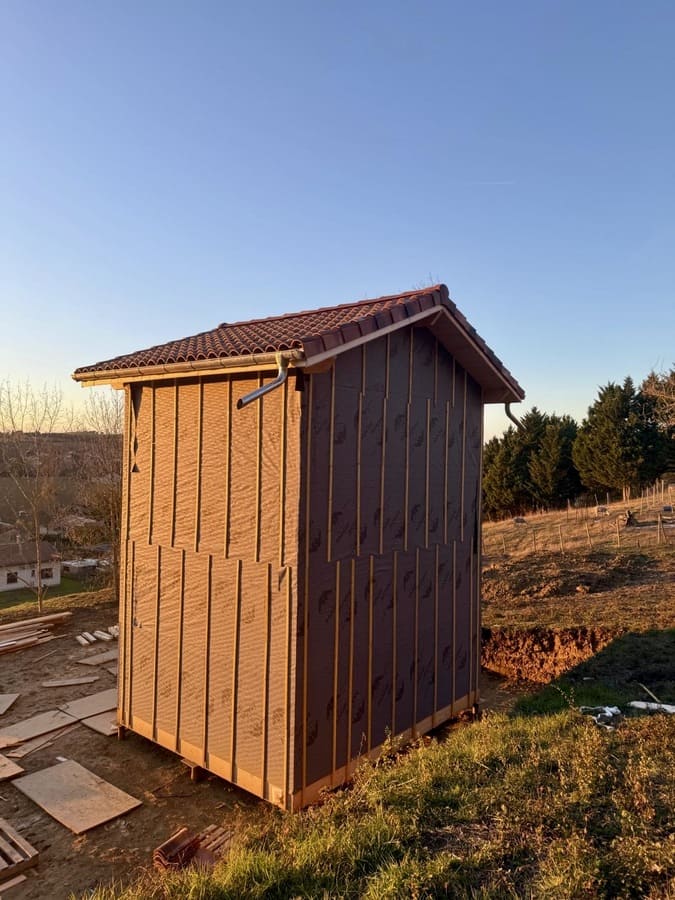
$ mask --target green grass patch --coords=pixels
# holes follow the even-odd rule
[[[359,769],[352,788],[329,796],[324,804],[291,816],[271,809],[267,822],[241,833],[228,858],[214,871],[148,876],[130,889],[100,889],[90,896],[96,900],[152,898],[293,898],[552,897],[668,897],[675,880],[675,842],[672,831],[672,811],[675,798],[675,721],[664,716],[629,720],[614,732],[606,732],[570,709],[543,716],[491,716],[479,723],[452,731],[445,741],[422,744]]]
[[[675,704],[675,629],[626,634],[612,641],[608,646],[544,688],[517,702],[514,712],[521,715],[548,714],[571,707],[609,705],[624,707],[631,700],[651,701],[645,686],[664,703]]]
[[[17,590],[0,593],[0,612],[6,609],[31,604],[37,608],[36,593],[29,588],[22,588]],[[91,590],[91,584],[62,575],[59,585],[51,586],[46,590],[45,601],[59,596],[70,595]]]
[[[112,589],[108,588],[93,591],[90,586],[74,579],[62,579],[60,587],[64,589],[57,593],[57,588],[51,589],[44,600],[42,614],[47,614],[59,611],[96,606],[107,606],[113,603]],[[34,593],[26,590],[0,594],[0,620],[3,624],[13,621],[40,615]],[[10,593],[13,597],[13,601],[5,602]],[[17,594],[26,595],[21,597],[16,597]]]

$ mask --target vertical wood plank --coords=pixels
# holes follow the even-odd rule
[[[358,396],[358,401],[356,447],[356,509],[355,552],[356,556],[360,556],[361,550],[362,509],[361,498],[362,472],[362,439],[364,393],[362,391]]]
[[[160,626],[161,602],[161,581],[162,549],[161,545],[156,545],[155,597],[154,626],[153,668],[152,681],[152,715],[151,724],[153,737],[157,739],[157,707],[158,685],[159,648]]]
[[[256,410],[256,477],[255,500],[255,538],[253,558],[256,562],[260,562],[261,532],[262,502],[262,468],[263,464],[262,455],[262,441],[264,406],[262,399],[255,402]],[[263,383],[263,377],[261,373],[258,378],[258,388],[262,387]]]
[[[197,427],[196,431],[197,443],[196,480],[195,514],[194,531],[194,549],[197,553],[200,548],[200,531],[201,509],[202,483],[202,456],[203,434],[203,399],[204,387],[203,382],[200,378],[198,385],[197,418]]]
[[[209,753],[209,728],[210,684],[211,652],[212,628],[212,606],[213,584],[213,557],[208,553],[205,560],[207,573],[206,620],[206,636],[204,652],[203,693],[204,699],[202,733],[202,743],[204,763],[207,764]]]
[[[368,752],[372,749],[373,719],[373,649],[374,645],[373,640],[373,599],[375,575],[374,572],[374,556],[370,554],[369,561],[368,608],[368,661],[367,684],[367,748]]]
[[[465,370],[463,372],[463,399],[462,397],[463,410],[461,440],[461,484],[460,501],[461,505],[460,518],[460,540],[464,542],[465,536],[465,529],[464,525],[465,513],[466,471],[466,431],[467,409],[467,374]]]
[[[264,633],[263,678],[262,717],[261,779],[263,790],[266,791],[268,766],[269,703],[270,683],[270,646],[272,603],[271,564],[266,564],[267,576],[266,580],[267,584],[265,610]]]
[[[284,803],[285,809],[293,792],[290,765],[291,757],[293,718],[292,712],[293,708],[292,704],[294,681],[292,668],[293,622],[293,605],[292,570],[289,569],[287,581],[286,608],[286,647],[285,670],[286,674],[285,687],[284,722],[284,772],[283,781],[285,794]]]
[[[311,530],[310,526],[311,516],[311,467],[312,455],[313,377],[310,376],[307,391],[306,453],[305,516],[304,577],[303,629],[302,692],[302,738],[301,785],[303,792],[307,784],[307,736],[308,694],[308,655],[309,651],[308,626],[308,620],[310,597],[310,544]]]
[[[384,528],[386,511],[385,510],[385,491],[386,477],[387,455],[387,413],[388,399],[386,395],[382,401],[383,410],[382,417],[382,445],[380,475],[380,517],[379,540],[379,553],[384,554]]]
[[[131,467],[130,463],[131,441],[131,402],[129,385],[124,386],[125,405],[125,424],[123,441],[122,504],[121,516],[122,532],[120,539],[120,592],[121,618],[118,687],[118,705],[122,712],[126,724],[130,724],[130,693],[128,687],[128,674],[130,666],[130,657],[128,648],[130,636],[129,632],[130,612],[129,581],[128,564],[130,532],[130,485]]]
[[[328,473],[328,495],[326,528],[327,540],[327,553],[326,557],[329,562],[332,560],[332,531],[333,509],[334,473],[334,452],[335,430],[335,392],[336,382],[335,365],[332,365],[330,372],[331,376],[330,397],[329,438]]]
[[[429,548],[429,531],[430,509],[430,463],[431,441],[431,400],[427,398],[426,405],[426,415],[425,466],[425,499],[424,503],[425,507],[424,518],[424,544],[425,548]]]
[[[181,686],[182,682],[183,654],[184,612],[185,570],[185,549],[181,550],[180,567],[179,596],[178,625],[176,679],[176,700],[175,729],[176,751],[179,752],[181,729]]]
[[[282,391],[281,418],[280,424],[281,436],[280,440],[279,487],[279,567],[285,566],[286,515],[287,468],[288,409],[288,380],[283,382]]]
[[[237,718],[240,640],[241,629],[240,622],[242,591],[242,560],[236,560],[235,589],[235,607],[233,621],[233,659],[231,692],[232,704],[231,720],[232,724],[231,731],[230,759],[233,773],[236,765],[237,733]]]
[[[398,552],[394,551],[392,555],[393,572],[392,573],[392,668],[391,677],[392,685],[391,708],[391,727],[393,736],[398,734],[401,729],[399,729],[397,719],[397,670],[398,622],[397,610],[398,604]]]
[[[177,481],[178,427],[178,417],[179,413],[178,408],[179,399],[178,394],[178,382],[174,380],[173,389],[173,445],[172,468],[172,484],[171,505],[170,546],[175,547],[176,517]]]
[[[143,389],[148,392],[150,400],[150,444],[149,451],[150,455],[149,466],[149,484],[147,518],[148,522],[148,544],[151,544],[153,540],[153,499],[155,471],[155,387],[153,383]]]
[[[224,535],[224,552],[226,559],[230,554],[231,514],[232,502],[232,417],[233,393],[232,376],[227,379],[226,428],[225,479],[225,512]]]
[[[420,551],[418,547],[415,552],[415,586],[414,597],[415,601],[414,608],[414,634],[413,657],[413,703],[412,724],[413,728],[419,720],[418,711],[419,675],[419,613],[420,591]]]
[[[335,564],[335,608],[333,662],[333,698],[332,721],[332,771],[334,772],[338,769],[337,755],[338,719],[339,697],[339,669],[340,655],[339,651],[341,618],[340,613],[340,604],[341,592],[340,579],[341,565],[339,561]]]

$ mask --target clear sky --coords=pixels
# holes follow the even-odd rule
[[[675,4],[543,0],[502,2],[316,2],[42,2],[3,0],[0,9],[0,377],[61,384],[68,398],[80,401],[84,392],[68,378],[75,367],[232,321],[401,291],[439,280],[448,284],[452,298],[523,385],[529,406],[582,417],[601,384],[669,367],[675,356]],[[486,435],[508,426],[500,406],[488,414]]]

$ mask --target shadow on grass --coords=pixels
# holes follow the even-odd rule
[[[640,633],[630,632],[616,639],[596,654],[540,690],[519,700],[513,708],[512,715],[517,716],[553,713],[569,707],[608,705],[624,707],[629,700],[652,700],[641,685],[647,688],[664,703],[675,703],[675,629],[655,630]]]

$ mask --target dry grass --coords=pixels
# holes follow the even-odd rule
[[[581,626],[609,628],[618,631],[669,628],[675,621],[675,529],[665,526],[657,543],[656,524],[646,524],[619,531],[620,548],[614,523],[623,506],[615,503],[610,516],[584,520],[585,510],[576,511],[551,513],[527,518],[524,525],[512,522],[486,523],[484,527],[483,622],[490,627],[533,627],[572,628]],[[637,515],[640,522],[656,523],[656,513],[653,508]],[[587,525],[591,536],[592,548],[588,546]]]

